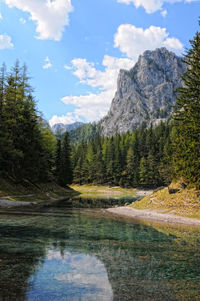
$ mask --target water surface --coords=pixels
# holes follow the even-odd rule
[[[200,233],[198,228],[193,228],[146,223],[120,218],[116,218],[108,214],[102,209],[87,209],[69,208],[69,201],[56,203],[52,206],[45,206],[38,208],[28,208],[11,210],[0,214],[0,300],[68,300],[72,301],[79,300],[95,301],[120,300],[199,300],[200,292]],[[90,205],[95,201],[89,200]]]

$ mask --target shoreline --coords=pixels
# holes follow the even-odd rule
[[[112,214],[124,217],[132,218],[136,220],[148,220],[157,222],[170,223],[176,224],[189,225],[200,226],[200,220],[198,219],[180,216],[172,214],[162,213],[158,212],[154,210],[146,209],[141,210],[132,208],[133,207],[126,206],[124,207],[109,208],[105,210]]]
[[[11,207],[15,207],[28,206],[37,204],[37,202],[33,202],[19,201],[13,201],[6,198],[0,198],[0,208],[6,208],[4,209]]]

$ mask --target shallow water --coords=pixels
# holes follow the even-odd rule
[[[198,228],[191,229],[187,227],[174,227],[140,223],[138,221],[116,218],[100,209],[75,209],[69,208],[69,202],[67,201],[48,206],[37,208],[29,208],[10,210],[5,213],[1,212],[0,219],[0,300],[49,300],[71,300],[97,301],[118,300],[200,300],[200,233]]]

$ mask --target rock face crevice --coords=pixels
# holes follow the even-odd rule
[[[166,49],[167,48],[160,48],[153,51],[145,51],[144,54],[139,57],[138,61],[133,68],[128,71],[124,70],[120,70],[117,85],[117,90],[113,99],[109,113],[100,122],[103,135],[107,136],[119,133],[123,133],[134,130],[141,126],[144,121],[147,125],[159,123],[162,120],[166,120],[170,115],[172,113],[176,98],[176,94],[175,90],[182,85],[181,76],[186,70],[186,66],[182,61],[182,59]]]

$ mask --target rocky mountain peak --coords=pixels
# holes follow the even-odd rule
[[[71,124],[66,124],[60,123],[54,124],[51,128],[52,132],[56,135],[62,135],[67,131],[69,132],[74,130],[80,126],[84,124],[81,122],[75,122]]]
[[[153,123],[157,123],[161,120],[169,117],[173,109],[173,105],[175,104],[176,94],[175,92],[176,88],[182,85],[180,78],[182,74],[186,71],[186,66],[178,56],[164,48],[160,48],[153,51],[146,50],[143,55],[140,56],[135,66],[128,71],[126,70],[120,70],[118,78],[116,95],[112,101],[110,110],[107,116],[102,119],[100,123],[104,135],[111,135],[117,133],[123,133],[137,129],[143,122],[147,122],[147,126]]]

